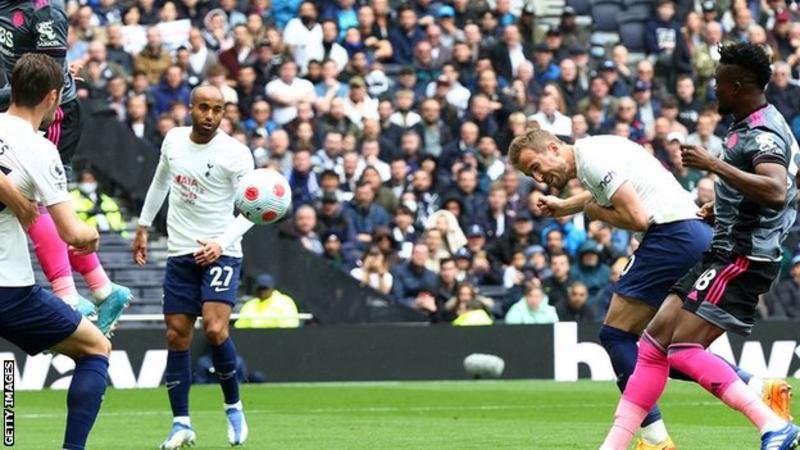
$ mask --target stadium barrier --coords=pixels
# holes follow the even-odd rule
[[[553,325],[469,327],[405,325],[331,326],[311,326],[295,329],[231,330],[238,349],[252,372],[262,372],[269,382],[420,380],[455,380],[468,378],[463,366],[464,358],[473,353],[495,354],[506,362],[502,379],[548,379],[572,381],[582,378],[609,380],[615,377],[609,361],[596,336],[600,324],[580,324],[566,322]],[[723,357],[758,375],[800,378],[800,336],[796,322],[764,322],[757,325],[751,337],[724,336],[714,343],[713,350]],[[166,360],[163,330],[127,330],[122,328],[113,339],[114,349],[110,362],[110,383],[117,388],[140,388],[157,387],[162,383]],[[6,341],[0,340],[0,359],[17,359],[16,385],[18,389],[67,388],[74,363],[63,355],[44,354],[29,358]],[[201,332],[197,332],[193,343],[192,352],[194,360],[210,352]]]

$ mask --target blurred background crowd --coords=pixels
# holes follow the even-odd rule
[[[249,146],[257,165],[282,171],[293,189],[293,213],[280,227],[281,236],[299,241],[305,249],[403,305],[426,313],[432,321],[471,324],[603,320],[613,288],[638,244],[630,233],[576,215],[557,219],[544,217],[536,204],[540,195],[574,195],[584,188],[574,179],[562,193],[550,191],[506,165],[507,146],[532,120],[568,142],[596,134],[617,134],[643,145],[703,204],[714,199],[714,178],[681,166],[680,143],[693,143],[721,155],[729,119],[717,114],[712,79],[720,41],[752,41],[767,46],[776,64],[766,94],[798,133],[800,129],[800,22],[796,4],[780,0],[747,1],[643,0],[410,0],[323,0],[314,2],[293,0],[68,0],[70,61],[81,64],[79,96],[86,102],[102,103],[156,152],[169,129],[189,124],[189,90],[202,83],[220,87],[227,103],[221,128]],[[783,278],[762,301],[763,317],[800,318],[800,257],[794,257],[800,237],[794,232],[787,241]],[[102,216],[95,178],[85,173],[74,196],[92,198],[90,217]]]

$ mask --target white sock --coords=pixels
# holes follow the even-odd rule
[[[759,377],[753,376],[747,384],[750,389],[757,394],[761,396],[763,389],[764,383],[764,379]]]
[[[61,297],[62,300],[69,305],[74,309],[77,307],[79,301],[79,297],[77,293],[75,294],[68,294]]]
[[[98,304],[105,300],[112,292],[112,283],[107,283],[106,285],[94,291],[92,291],[92,295]]]
[[[174,417],[173,418],[173,423],[179,423],[188,427],[191,427],[191,423],[190,418],[189,416],[176,416]]]
[[[241,400],[233,404],[224,404],[224,410],[233,409],[243,410],[243,406]]]
[[[660,443],[664,441],[668,438],[668,434],[663,420],[659,419],[659,420],[641,428],[641,436],[647,444],[655,445]]]
[[[777,431],[782,429],[787,426],[787,422],[777,417],[769,421],[760,429],[760,433],[762,434],[773,431]]]

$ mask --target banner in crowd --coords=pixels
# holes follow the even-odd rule
[[[259,372],[270,382],[421,380],[468,379],[463,366],[464,358],[473,353],[493,354],[505,360],[504,379],[548,379],[562,381],[574,381],[579,379],[612,380],[614,375],[609,359],[597,339],[598,324],[559,323],[552,325],[470,327],[391,325],[311,327],[297,329],[253,330],[232,330],[233,337],[250,373]],[[766,322],[759,325],[752,337],[724,336],[713,345],[713,351],[756,375],[800,378],[800,339],[795,322]],[[114,338],[114,348],[110,360],[109,381],[115,388],[152,388],[161,385],[166,364],[163,330],[120,330]],[[16,360],[15,384],[18,389],[37,390],[45,388],[66,389],[75,365],[64,355],[43,354],[32,357],[25,355],[5,341],[0,340],[0,360]],[[210,354],[201,334],[197,334],[192,348],[193,360]]]

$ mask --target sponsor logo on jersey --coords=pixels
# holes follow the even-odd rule
[[[608,186],[613,179],[614,179],[616,175],[615,171],[612,170],[607,173],[606,174],[601,181],[599,185],[599,189],[603,190],[608,187]]]
[[[758,145],[759,151],[761,153],[768,153],[772,154],[779,153],[780,149],[778,144],[770,133],[762,133],[755,136],[755,140]]]
[[[9,49],[13,49],[14,45],[14,39],[13,32],[3,27],[0,27],[0,45],[1,45]]]
[[[36,45],[40,48],[47,47],[60,47],[62,44],[58,40],[54,29],[52,20],[36,23],[35,29],[37,37]]]

